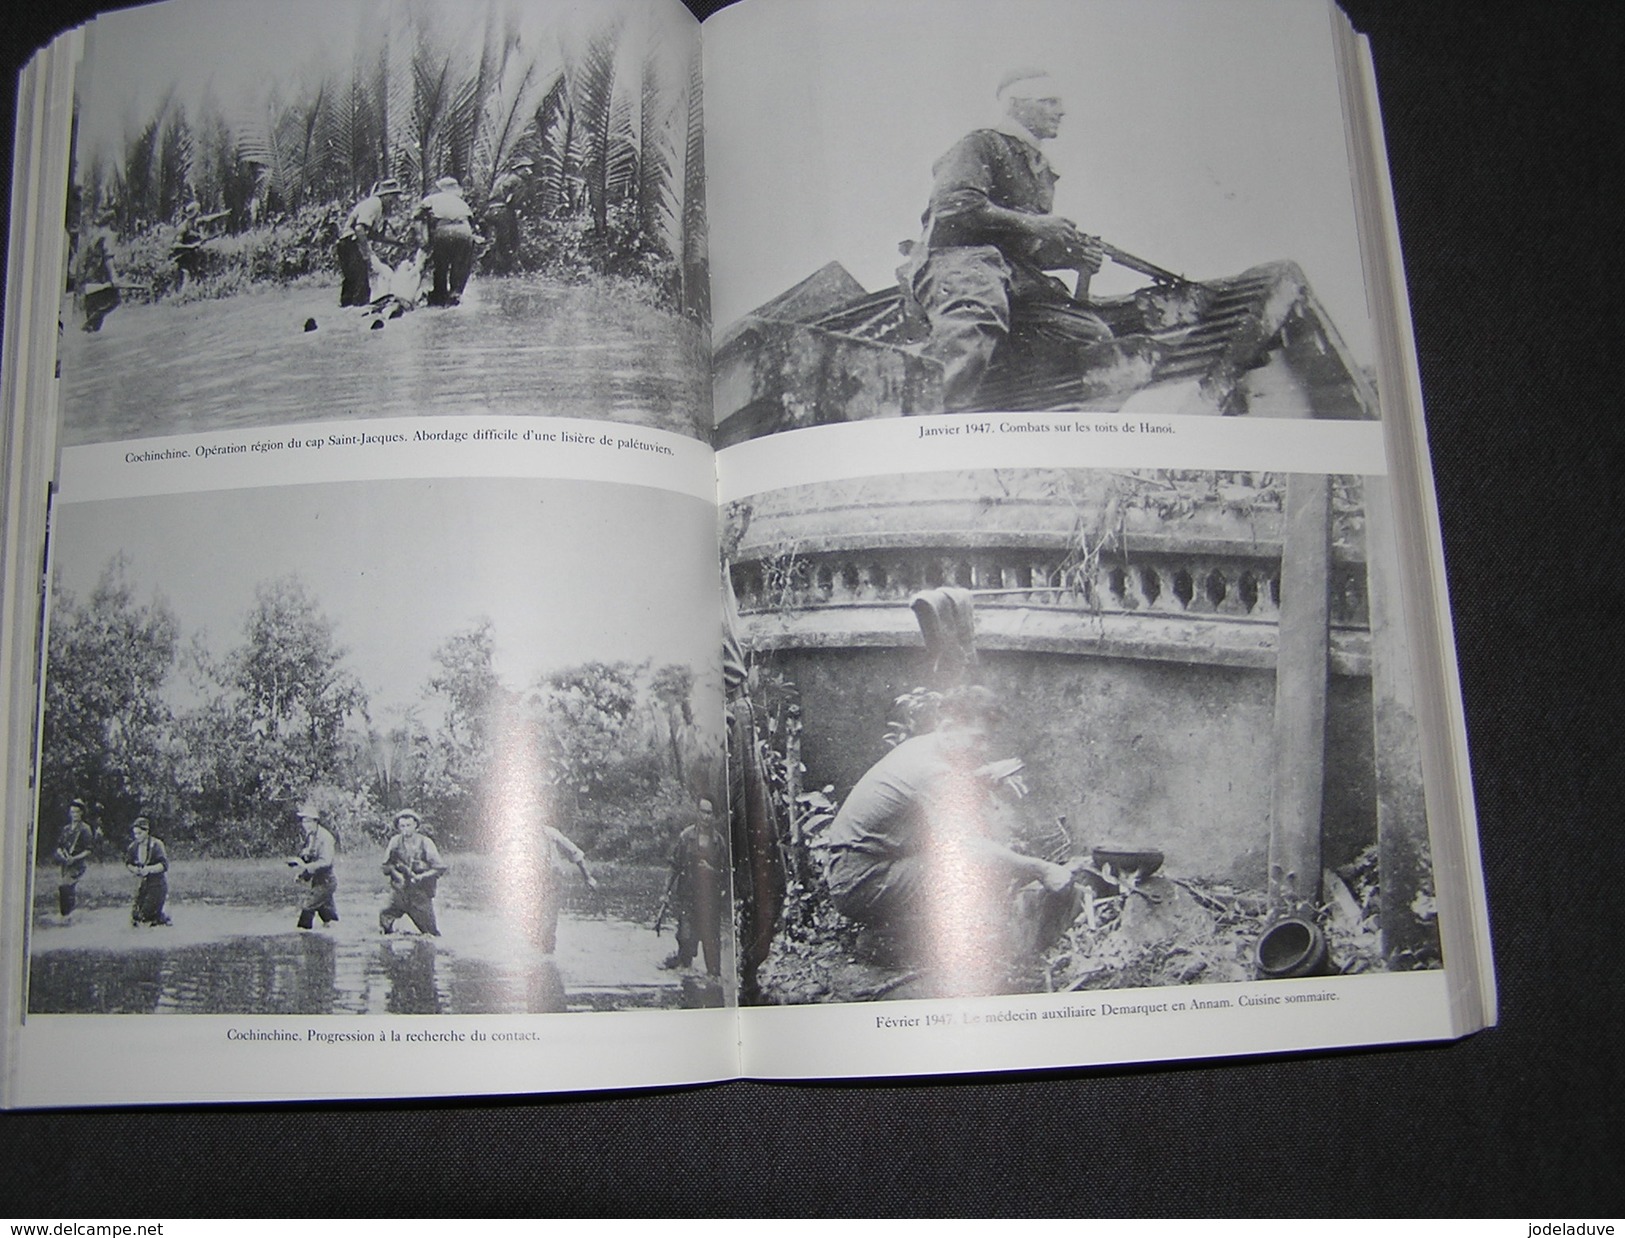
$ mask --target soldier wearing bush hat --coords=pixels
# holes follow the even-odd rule
[[[376,261],[373,252],[373,241],[387,240],[387,217],[402,193],[400,183],[392,177],[377,181],[370,194],[357,203],[348,216],[338,242],[337,253],[342,276],[340,306],[365,306],[371,303],[371,280]]]
[[[339,920],[335,897],[337,885],[334,867],[336,856],[336,841],[334,835],[321,824],[319,810],[308,802],[298,808],[299,823],[303,834],[303,845],[298,855],[288,861],[290,867],[296,869],[296,880],[309,885],[301,904],[297,925],[302,930],[311,930],[318,915],[325,926]]]
[[[415,810],[399,811],[394,818],[395,834],[390,840],[382,868],[391,885],[391,898],[379,915],[379,926],[386,935],[392,933],[395,924],[404,914],[426,936],[440,936],[434,906],[438,880],[448,869],[432,839],[422,832],[422,819]]]
[[[152,835],[150,819],[144,815],[138,815],[131,824],[132,840],[125,854],[126,870],[139,879],[132,903],[131,918],[133,926],[168,926],[172,921],[165,911],[168,890],[167,875],[170,866],[163,840]]]
[[[95,831],[86,819],[87,806],[84,800],[75,797],[68,806],[68,819],[60,829],[52,856],[59,866],[58,906],[60,915],[65,919],[71,915],[77,905],[77,885],[88,870],[88,860],[94,848]]]
[[[456,177],[447,175],[436,181],[435,191],[423,199],[415,215],[425,229],[424,246],[432,273],[432,286],[427,298],[428,305],[445,307],[458,305],[472,270],[474,246],[473,211],[463,198],[461,186]]]

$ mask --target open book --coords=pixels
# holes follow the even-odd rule
[[[3,1103],[16,1105],[459,1094],[1062,1067],[1459,1037],[1495,1021],[1494,986],[1440,543],[1370,61],[1338,9],[1315,1],[743,0],[701,24],[672,2],[300,0],[257,6],[171,0],[106,16],[43,50],[22,78],[5,329],[4,757]]]

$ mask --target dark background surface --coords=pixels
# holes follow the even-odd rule
[[[0,1114],[0,1214],[20,1217],[544,1214],[1443,1215],[1582,1218],[1625,1213],[1622,1104],[1621,765],[1617,740],[1622,590],[1621,188],[1625,8],[1608,4],[1345,0],[1357,27],[1371,36],[1388,136],[1445,536],[1500,983],[1501,1026],[1456,1043],[1297,1058],[923,1082],[790,1086],[743,1083],[682,1090],[464,1102]],[[16,5],[3,33],[10,74],[56,31],[93,14],[86,0]],[[690,0],[702,16],[722,5]]]

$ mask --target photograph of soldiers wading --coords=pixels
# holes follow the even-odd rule
[[[28,1010],[41,1013],[533,1013],[717,1006],[729,1001],[734,964],[726,835],[715,806],[725,793],[712,504],[651,489],[593,483],[435,479],[245,490],[62,505],[54,533],[29,931]]]
[[[896,39],[876,38],[867,13],[862,44],[814,5],[798,18],[821,55],[795,59],[796,39],[751,60],[751,80],[733,81],[721,25],[711,146],[720,166],[752,169],[749,185],[719,176],[711,192],[717,442],[723,446],[802,427],[907,415],[1015,411],[1359,418],[1371,415],[1371,348],[1338,97],[1294,78],[1270,46],[1242,41],[1220,11],[1165,13],[1041,1],[1010,9],[965,5],[947,22],[929,5],[905,2],[888,8]],[[1320,13],[1284,14],[1283,40],[1327,38]],[[818,123],[774,124],[766,98],[817,112]],[[1179,81],[1166,95],[1146,86],[1147,63]],[[1282,123],[1265,133],[1255,123],[1262,106]]]
[[[1298,474],[1010,469],[831,482],[760,494],[728,508],[725,575],[735,606],[725,653],[742,1002],[766,1005],[1238,982],[1439,967],[1440,959],[1409,666],[1381,479]]]
[[[532,413],[604,419],[709,437],[708,298],[698,26],[681,6],[635,2],[419,4],[401,0],[293,0],[262,12],[180,0],[171,6],[98,21],[79,86],[68,211],[72,259],[62,357],[66,442],[76,444],[232,427],[427,413]]]

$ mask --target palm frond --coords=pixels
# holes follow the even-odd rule
[[[573,206],[569,187],[574,171],[571,161],[571,149],[573,141],[573,113],[570,106],[567,76],[562,70],[544,96],[535,116],[535,152],[540,180],[539,197],[543,213],[554,218],[565,213]]]
[[[641,120],[639,135],[638,198],[640,225],[647,238],[658,239],[673,258],[680,257],[680,194],[674,177],[675,141],[674,120],[678,113],[681,96],[667,88],[661,69],[660,46],[650,48],[644,59],[640,100]]]
[[[690,61],[682,218],[682,295],[684,309],[704,323],[710,320],[708,241],[706,229],[703,93],[703,67],[697,47]]]
[[[511,49],[482,110],[479,133],[475,146],[475,182],[482,192],[488,192],[497,175],[520,154],[524,143],[537,131],[545,100],[563,82],[562,68],[556,65],[548,69],[535,59]]]
[[[635,198],[638,186],[639,147],[634,130],[631,99],[617,91],[611,113],[604,156],[604,193],[607,204],[616,205]]]
[[[569,80],[570,97],[583,149],[582,172],[595,225],[600,233],[607,231],[611,136],[614,123],[615,101],[616,55],[624,23],[619,19],[588,37],[573,55],[566,55],[566,74]]]

